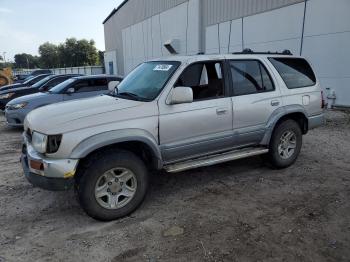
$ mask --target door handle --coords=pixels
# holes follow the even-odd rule
[[[277,100],[272,100],[271,102],[271,106],[279,106],[280,102]]]
[[[221,108],[216,110],[217,115],[219,115],[226,114],[228,110],[224,108]]]

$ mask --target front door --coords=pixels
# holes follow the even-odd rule
[[[164,161],[168,163],[205,155],[231,148],[232,144],[232,99],[226,96],[225,82],[223,76],[223,63],[219,61],[210,61],[212,62],[196,63],[188,66],[183,72],[175,84],[174,88],[181,86],[191,87],[194,95],[194,101],[191,103],[172,105],[160,105],[160,115],[159,124],[160,144]]]

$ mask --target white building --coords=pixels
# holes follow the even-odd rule
[[[141,62],[149,59],[170,55],[169,49],[179,54],[216,53],[229,53],[249,48],[255,51],[281,51],[288,48],[293,54],[305,56],[313,65],[324,89],[328,92],[335,91],[336,97],[335,104],[341,106],[350,106],[350,0],[126,0],[105,19],[104,23],[106,52],[105,57],[106,72],[125,75]],[[172,47],[166,49],[167,44]]]

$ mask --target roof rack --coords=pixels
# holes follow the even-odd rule
[[[232,54],[263,54],[280,55],[293,55],[291,51],[287,49],[281,52],[273,52],[269,51],[265,52],[255,52],[251,49],[247,48],[248,49],[245,49],[241,52],[235,52]]]

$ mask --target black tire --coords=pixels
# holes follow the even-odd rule
[[[148,171],[143,161],[134,154],[128,151],[120,151],[114,152],[109,151],[104,153],[99,154],[91,159],[91,163],[82,172],[80,178],[77,182],[75,189],[76,189],[79,202],[84,211],[91,217],[97,220],[104,221],[111,221],[128,215],[134,211],[143,201],[147,191],[148,185]],[[100,178],[108,171],[115,168],[125,168],[131,171],[135,175],[137,188],[136,189],[134,195],[126,205],[116,209],[108,209],[99,204],[95,196],[95,187]]]
[[[269,147],[269,152],[267,156],[268,159],[273,168],[281,169],[286,168],[292,165],[296,160],[300,152],[302,145],[302,133],[301,129],[299,125],[296,121],[292,120],[286,120],[279,124],[275,129],[272,135]],[[292,132],[295,136],[295,147],[293,152],[289,157],[281,155],[279,151],[279,147],[282,136],[288,132]]]

